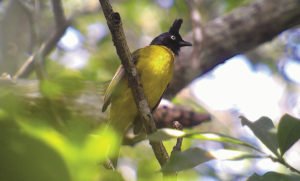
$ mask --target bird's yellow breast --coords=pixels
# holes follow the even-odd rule
[[[153,108],[159,100],[162,95],[170,82],[173,75],[174,55],[169,49],[163,46],[152,45],[140,50],[142,51],[139,56],[139,62],[137,62],[137,69],[139,73],[144,90],[145,95],[148,100],[150,107]]]
[[[174,59],[174,55],[172,51],[166,47],[162,46],[155,45],[151,45],[144,48],[137,50],[136,55],[137,60],[136,65],[137,70],[140,76],[141,82],[143,86],[144,92],[147,99],[150,107],[153,108],[157,104],[168,85],[173,75]],[[132,94],[130,87],[128,85],[127,78],[122,80],[121,85],[119,88],[118,95],[112,98],[111,105],[111,112],[110,112],[112,124],[118,129],[124,129],[124,127],[128,127],[134,120],[138,113],[136,107]]]

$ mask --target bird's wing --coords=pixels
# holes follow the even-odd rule
[[[123,78],[125,75],[125,71],[122,65],[120,65],[117,70],[111,81],[108,86],[105,92],[104,97],[104,103],[102,108],[102,112],[104,112],[106,110],[110,103],[111,99],[111,97],[115,89],[119,83]]]
[[[117,70],[111,81],[108,86],[106,90],[105,89],[104,99],[104,103],[102,107],[102,112],[104,112],[110,104],[112,95],[113,95],[121,81],[125,76],[125,70],[123,66],[124,65],[120,65]],[[132,57],[134,64],[136,64],[138,59],[138,53],[139,49],[134,52],[133,51]]]

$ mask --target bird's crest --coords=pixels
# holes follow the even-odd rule
[[[169,32],[169,33],[174,34],[179,34],[179,30],[183,21],[182,19],[177,19],[172,23],[174,24],[170,27]]]

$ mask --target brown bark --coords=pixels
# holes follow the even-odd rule
[[[131,54],[127,44],[126,40],[122,26],[121,18],[118,12],[114,12],[108,0],[99,0],[109,28],[111,32],[113,42],[115,46],[118,55],[128,78],[129,85],[131,89],[139,114],[143,122],[143,124],[146,129],[147,134],[150,134],[156,131],[156,127],[155,122],[147,101],[145,97],[142,85],[140,79],[133,61],[132,60]],[[162,167],[166,163],[169,158],[168,154],[162,142],[158,142],[150,141],[150,144],[159,163]]]
[[[247,6],[239,8],[229,14],[225,15],[209,22],[203,26],[203,39],[201,44],[201,48],[197,49],[197,58],[192,58],[192,50],[184,49],[182,52],[176,63],[176,71],[172,82],[166,94],[167,97],[173,97],[179,91],[190,83],[194,79],[208,72],[218,65],[237,54],[243,53],[254,48],[263,43],[271,40],[282,32],[300,23],[300,0],[258,0]],[[192,34],[188,34],[187,40],[192,40]]]

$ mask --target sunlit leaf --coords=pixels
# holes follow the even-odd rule
[[[221,150],[215,150],[208,152],[217,159],[220,160],[237,160],[248,159],[257,158],[261,158],[263,157],[259,155],[249,154],[251,153],[241,151],[233,150],[219,149]]]
[[[87,180],[91,180],[94,178],[100,177],[99,168],[99,164],[105,160],[109,156],[107,153],[107,149],[109,148],[114,151],[117,142],[116,135],[111,130],[100,128],[94,131],[88,135],[81,135],[80,137],[84,136],[84,138],[78,138],[75,136],[71,139],[63,134],[52,128],[48,126],[44,125],[38,125],[30,123],[24,122],[20,122],[19,124],[23,132],[36,138],[43,142],[54,150],[61,155],[67,164],[73,179],[76,181]]]
[[[103,128],[102,128],[95,131],[87,137],[85,144],[85,146],[83,149],[83,155],[88,158],[87,159],[95,162],[99,162],[104,160],[105,159],[111,155],[107,155],[107,153],[113,154],[113,151],[108,152],[108,149],[112,150],[116,149],[116,147],[121,145],[117,145],[117,138],[113,131]]]
[[[200,164],[208,161],[212,159],[214,159],[214,157],[207,152],[199,148],[191,148],[181,152],[178,151],[171,154],[170,160],[166,163],[162,169],[162,171],[167,172],[175,172],[184,170],[192,168]]]
[[[158,130],[154,133],[148,136],[149,140],[156,141],[161,141],[168,140],[174,138],[178,138],[183,136],[186,135],[183,131],[178,130],[174,129],[164,128],[165,129],[160,129]]]
[[[219,142],[226,143],[234,144],[248,147],[255,150],[260,151],[257,148],[251,145],[246,142],[243,141],[236,138],[235,138],[225,135],[217,133],[195,133],[193,134],[188,134],[187,137],[193,138],[201,140],[211,141],[215,141]]]
[[[148,136],[149,140],[156,141],[162,141],[177,138],[182,137],[186,138],[190,138],[208,141],[214,141],[218,142],[234,144],[243,146],[248,147],[255,150],[259,151],[257,148],[241,140],[225,135],[217,133],[204,133],[198,132],[190,133],[186,133],[182,131],[177,130],[173,129],[165,128],[164,129],[160,129],[156,132]]]
[[[257,138],[268,148],[276,155],[278,155],[278,148],[279,148],[276,136],[275,132],[274,134],[275,127],[271,119],[270,119],[266,117],[262,117],[253,123],[246,118],[241,116],[241,121],[243,126],[246,125],[250,128]]]
[[[300,120],[291,116],[287,114],[285,114],[280,120],[278,127],[278,140],[279,146],[281,153],[281,155],[285,155],[284,154],[294,143],[300,139]]]
[[[76,152],[72,146],[72,144],[61,134],[52,128],[45,125],[36,125],[25,122],[19,122],[19,124],[23,131],[29,135],[33,136],[41,140],[50,146],[58,152],[63,156],[68,159],[74,155],[72,153]]]
[[[261,176],[257,174],[254,174],[246,180],[250,181],[298,181],[300,180],[300,176],[292,175],[288,175],[275,172],[269,172],[265,173],[265,174]]]

